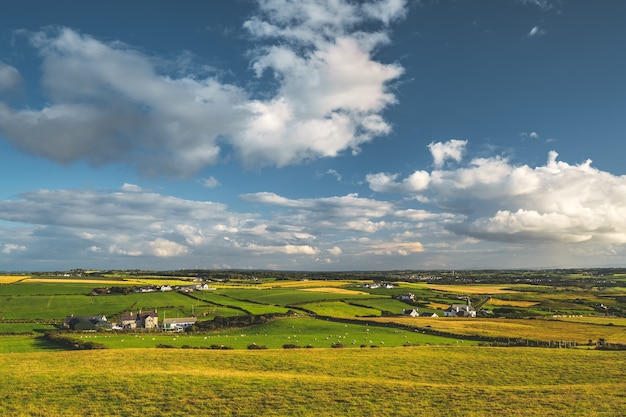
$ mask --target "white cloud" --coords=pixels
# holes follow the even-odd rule
[[[419,192],[426,189],[430,181],[430,174],[425,171],[417,171],[399,183],[395,181],[398,176],[397,174],[388,174],[384,173],[370,174],[366,175],[366,181],[368,182],[371,189],[378,192],[388,192],[411,193]]]
[[[381,242],[375,244],[369,249],[369,253],[379,255],[388,255],[397,254],[403,256],[407,256],[414,253],[419,253],[424,251],[423,243],[417,242]]]
[[[23,80],[17,69],[0,61],[0,92],[11,90],[21,84]]]
[[[428,188],[412,193],[445,212],[456,215],[463,213],[463,220],[446,223],[449,230],[481,239],[505,242],[550,242],[599,244],[605,246],[626,244],[626,176],[615,176],[592,167],[589,160],[577,165],[571,165],[557,160],[557,153],[552,151],[545,165],[532,168],[526,165],[514,166],[504,157],[478,158],[471,160],[467,166],[449,170],[436,170],[430,173]],[[367,178],[373,190],[389,189],[402,190],[397,174],[373,174]],[[422,215],[417,211],[417,220]],[[381,178],[390,180],[385,183]]]
[[[165,239],[161,238],[157,238],[157,239],[149,243],[152,252],[155,256],[162,257],[170,257],[182,255],[188,251],[187,247],[178,243]]]
[[[546,32],[538,26],[533,26],[526,36],[531,37],[535,37],[544,35]]]
[[[306,245],[299,246],[295,245],[271,246],[262,246],[254,244],[251,244],[243,248],[245,249],[254,252],[262,254],[266,254],[281,253],[289,255],[315,255],[319,253],[319,250],[310,246]]]
[[[27,250],[26,246],[22,245],[14,244],[4,244],[2,249],[2,253],[6,254],[10,254],[13,252],[18,252]]]
[[[353,28],[373,18],[388,23],[389,19],[401,17],[405,2],[393,2],[390,16],[373,11],[364,14],[364,8],[372,4],[366,3],[273,0],[260,2],[265,20],[253,18],[244,25],[258,39],[276,38],[287,41],[261,50],[252,65],[259,77],[267,71],[281,83],[276,96],[270,100],[250,101],[249,108],[254,115],[242,133],[233,137],[233,141],[246,161],[282,166],[321,156],[332,157],[346,150],[358,151],[360,145],[377,136],[387,134],[391,129],[380,114],[385,107],[395,102],[395,97],[388,91],[387,84],[401,75],[403,71],[398,64],[382,64],[371,59],[373,48],[389,40],[384,32],[359,32]]]
[[[401,0],[376,1],[355,3],[344,0],[315,1],[259,0],[259,13],[243,25],[260,46],[252,51],[252,67],[257,75],[269,74],[277,80],[276,91],[259,94],[196,71],[187,59],[161,65],[165,60],[149,56],[119,41],[107,43],[68,28],[49,29],[27,35],[42,60],[42,90],[47,104],[40,108],[14,109],[0,103],[0,133],[21,150],[65,164],[83,160],[95,166],[115,162],[134,163],[143,174],[187,176],[221,160],[221,144],[226,144],[244,164],[282,166],[322,157],[334,157],[345,151],[359,152],[359,145],[390,132],[391,126],[382,118],[382,111],[396,100],[387,85],[404,72],[398,64],[383,64],[373,59],[373,49],[389,41],[386,31],[388,23],[405,16],[405,2]],[[8,88],[16,85],[20,78],[15,68],[0,63],[0,82]],[[176,67],[176,71],[163,71],[167,65]]]
[[[329,249],[328,250],[329,253],[334,256],[338,256],[342,254],[343,252],[340,247],[336,246],[333,247]]]
[[[434,161],[435,168],[441,168],[447,160],[451,159],[457,162],[460,162],[463,156],[467,144],[467,140],[452,139],[446,142],[433,142],[428,146]]]
[[[12,242],[0,248],[5,255],[20,256],[27,262],[37,259],[62,258],[65,263],[111,266],[150,264],[168,268],[199,264],[207,266],[226,264],[236,267],[250,267],[262,268],[293,263],[314,267],[320,254],[332,257],[333,265],[347,265],[351,268],[364,264],[358,260],[365,255],[401,254],[416,253],[415,234],[394,237],[394,247],[383,247],[381,243],[390,231],[410,230],[414,221],[427,222],[436,220],[426,212],[416,213],[404,212],[388,202],[359,197],[355,194],[311,199],[291,199],[272,193],[258,193],[241,196],[246,202],[272,206],[273,210],[265,215],[229,211],[225,205],[213,202],[188,200],[146,191],[138,185],[125,184],[117,190],[70,189],[66,190],[40,190],[24,193],[14,200],[0,200],[0,219],[19,224],[18,232],[0,228],[0,240],[11,236]],[[375,240],[351,239],[354,233],[364,236],[377,236]],[[253,263],[245,253],[254,255]]]
[[[517,0],[521,3],[525,5],[528,4],[536,6],[544,10],[548,10],[553,8],[555,1],[556,0]]]
[[[221,184],[220,183],[215,177],[211,176],[210,177],[202,179],[201,182],[202,185],[206,188],[214,188],[219,186]]]
[[[127,192],[141,192],[143,191],[141,187],[137,185],[128,183],[124,183],[121,188],[122,191]]]

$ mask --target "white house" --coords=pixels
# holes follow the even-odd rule
[[[444,311],[444,317],[476,317],[476,310],[469,304],[452,304],[449,308]]]
[[[407,315],[413,317],[419,317],[419,313],[417,309],[415,308],[413,309],[403,309],[402,312],[403,315]]]
[[[168,331],[183,331],[189,327],[193,326],[197,321],[197,317],[186,317],[184,318],[164,318],[162,323],[163,327],[163,330]]]

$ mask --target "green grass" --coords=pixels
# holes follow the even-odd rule
[[[78,334],[74,337],[89,341],[101,343],[110,348],[116,349],[139,348],[152,348],[162,345],[177,347],[187,346],[197,348],[208,348],[212,345],[222,345],[235,349],[246,349],[248,345],[254,344],[272,349],[281,349],[286,343],[302,347],[327,348],[339,343],[346,347],[358,348],[363,345],[367,346],[382,347],[412,345],[456,345],[463,344],[472,345],[476,343],[452,338],[447,338],[383,327],[339,323],[308,318],[279,319],[263,325],[231,330],[207,333],[117,333],[113,332]]]
[[[14,295],[0,296],[0,319],[10,319],[49,320],[53,319],[60,320],[69,315],[90,315],[103,314],[110,316],[131,310],[136,311],[140,309],[147,310],[166,308],[176,308],[180,307],[191,314],[192,305],[198,305],[197,301],[175,292],[155,292],[153,293],[136,293],[125,295],[90,296],[86,295],[58,295],[54,294],[44,295]]]
[[[349,295],[336,293],[330,293],[278,288],[280,289],[268,289],[264,290],[252,289],[230,289],[218,290],[218,292],[240,300],[248,300],[260,303],[284,306],[301,304],[320,301],[353,299],[360,300],[372,297],[367,294],[353,294]]]
[[[298,305],[300,307],[313,312],[318,315],[340,317],[353,317],[376,316],[381,316],[381,311],[377,309],[353,305],[342,301],[328,301],[326,302],[318,302]]]
[[[55,328],[53,325],[34,322],[14,323],[4,323],[0,322],[0,334],[15,333],[27,333],[40,334],[47,330],[52,330]]]
[[[354,304],[371,308],[376,309],[380,311],[387,311],[396,314],[401,314],[404,309],[410,309],[417,308],[401,301],[395,299],[385,298],[379,298],[381,299],[377,299],[355,300],[350,302]]]
[[[285,313],[290,309],[283,307],[265,304],[259,304],[258,302],[244,301],[221,294],[212,292],[197,292],[193,294],[197,299],[216,304],[217,305],[226,305],[244,310],[251,314]]]
[[[9,285],[0,285],[0,297],[6,295],[11,296],[56,295],[86,295],[90,293],[93,288],[97,286],[93,284],[77,283],[51,283],[39,282],[35,283],[31,282],[19,282]]]
[[[53,345],[38,337],[32,336],[24,336],[21,335],[17,336],[4,336],[0,337],[0,354],[13,353],[29,353],[47,351],[61,351],[66,350],[54,345]]]
[[[430,417],[537,416],[621,416],[626,408],[626,357],[621,352],[551,349],[512,349],[460,347],[411,347],[383,349],[312,349],[249,351],[220,351],[161,349],[128,349],[122,354],[118,351],[53,352],[26,354],[0,354],[0,416],[125,416],[132,415],[169,417],[197,415],[210,416],[426,416]]]

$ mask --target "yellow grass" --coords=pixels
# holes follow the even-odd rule
[[[517,293],[517,291],[511,290],[509,286],[483,285],[448,285],[430,284],[426,284],[426,287],[432,289],[436,290],[456,293],[471,294],[494,294]]]
[[[427,306],[428,308],[445,310],[446,309],[449,307],[449,304],[447,304],[431,302],[432,303],[428,303]]]
[[[352,281],[342,280],[331,281],[323,280],[303,280],[299,281],[275,281],[261,284],[259,287],[277,288],[304,288],[327,287],[342,287],[348,285],[352,283]]]
[[[613,343],[626,343],[626,326],[615,325],[611,326],[600,326],[590,323],[572,322],[553,319],[494,319],[472,318],[447,318],[441,317],[437,318],[421,317],[416,318],[406,317],[383,317],[381,318],[367,318],[371,320],[385,322],[394,322],[417,327],[424,328],[461,335],[504,338],[516,339],[516,338],[545,341],[575,341],[580,344],[586,343],[590,340],[596,341],[601,338]]]
[[[340,288],[339,288],[317,287],[319,288],[308,288],[302,289],[302,291],[319,292],[329,293],[344,294],[367,294],[367,293],[360,291],[351,290]]]
[[[197,282],[190,280],[183,280],[176,278],[169,279],[165,278],[146,278],[142,277],[142,278],[133,279],[132,281],[129,280],[124,282],[131,282],[137,285],[154,285],[158,286],[162,285],[179,286],[184,286],[193,285]]]
[[[559,317],[558,320],[573,322],[586,323],[605,326],[619,326],[626,327],[626,318],[620,317],[591,316],[573,316],[571,317]]]
[[[564,349],[445,348],[410,347],[382,349],[309,349],[250,351],[214,351],[171,349],[127,349],[122,362],[117,351],[54,352],[0,355],[0,396],[0,416],[136,416],[315,416],[480,417],[515,417],[538,416],[606,417],[622,415],[626,405],[625,356],[620,352]]]
[[[122,280],[90,279],[79,279],[57,278],[28,278],[23,280],[24,282],[35,283],[73,283],[77,284],[82,283],[94,284],[109,285],[139,285],[143,284],[139,281]]]
[[[496,306],[500,306],[523,307],[530,307],[538,304],[537,302],[527,301],[504,300],[495,298],[491,298],[488,303],[489,304]]]
[[[9,275],[0,275],[0,284],[10,284],[29,278],[30,276]]]

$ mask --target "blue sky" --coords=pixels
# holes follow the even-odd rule
[[[11,1],[0,16],[0,270],[239,268],[295,270],[356,270],[575,267],[623,266],[626,254],[626,181],[622,142],[626,135],[625,2],[576,0],[370,0],[244,0],[223,2],[115,1],[98,4],[67,0],[59,2]]]

